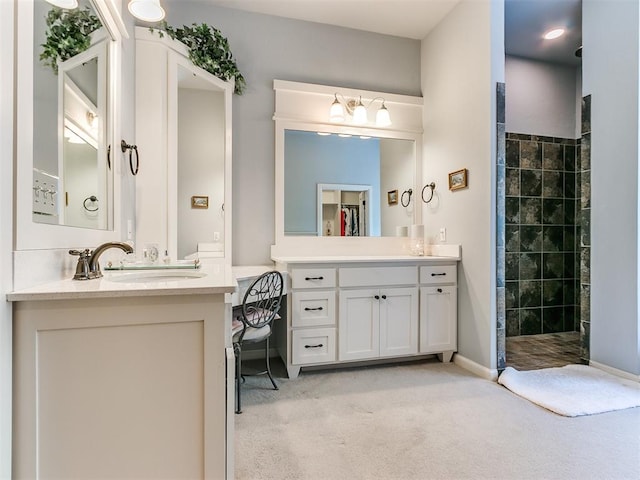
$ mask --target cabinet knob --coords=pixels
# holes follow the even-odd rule
[[[375,295],[374,297],[377,301],[378,300],[380,299],[379,295]]]
[[[305,307],[304,310],[307,311],[322,311],[323,309],[323,307],[317,307],[313,308],[309,307]]]
[[[386,299],[388,297],[386,295],[382,295],[382,299]]]
[[[437,292],[440,293],[442,293],[443,290],[441,288],[437,288]]]

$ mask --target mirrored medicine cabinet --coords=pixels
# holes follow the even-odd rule
[[[27,0],[17,2],[18,25],[17,52],[17,188],[16,249],[21,250],[60,248],[78,245],[92,246],[119,237],[118,182],[114,152],[109,151],[119,135],[119,114],[117,102],[120,73],[121,41],[128,35],[113,0],[81,0],[78,7],[100,22],[101,27],[92,33],[90,48],[57,64],[57,72],[40,58],[46,38],[46,19],[53,6],[44,0]]]

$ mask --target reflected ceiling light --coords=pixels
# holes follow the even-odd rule
[[[381,97],[377,97],[369,101],[367,105],[363,104],[361,95],[357,100],[353,99],[346,100],[341,94],[341,101],[338,97],[339,93],[335,93],[333,102],[330,107],[329,120],[333,123],[341,123],[346,121],[345,110],[352,118],[352,123],[356,125],[364,125],[368,123],[368,108],[377,100],[381,100],[382,104],[376,115],[376,126],[381,127],[386,127],[392,124],[389,112],[385,105],[385,99]]]
[[[49,3],[57,7],[65,9],[74,9],[78,7],[78,1],[76,0],[45,0]]]
[[[359,138],[364,140],[371,139],[371,137],[369,136],[359,136]]]
[[[547,31],[543,36],[543,38],[549,40],[558,38],[564,34],[565,30],[562,28],[558,28]]]
[[[132,15],[140,20],[148,22],[157,22],[161,20],[165,17],[165,12],[160,4],[160,0],[131,0],[128,5],[128,10]]]
[[[353,135],[349,134],[345,134],[341,133],[343,134],[338,134],[339,137],[345,138],[349,138]]]
[[[332,134],[329,132],[317,132],[318,135],[323,136],[329,136]]]

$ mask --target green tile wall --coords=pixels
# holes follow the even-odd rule
[[[580,140],[537,136],[517,133],[507,133],[505,161],[505,282],[506,336],[527,335],[579,330],[579,292],[580,250],[577,245],[578,239],[576,222],[580,199],[578,194],[576,169],[580,152]]]

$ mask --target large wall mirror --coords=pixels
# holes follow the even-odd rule
[[[275,126],[275,245],[271,251],[284,253],[328,251],[334,247],[344,247],[355,252],[364,246],[375,249],[376,245],[398,243],[391,237],[402,236],[410,225],[421,222],[422,202],[420,194],[423,183],[421,166],[423,98],[410,96],[321,85],[275,80],[274,89],[276,93]],[[329,112],[339,97],[345,101],[355,98],[368,105],[366,118],[356,121],[350,113],[339,123],[333,123]],[[390,115],[392,124],[378,125],[376,111],[382,100]]]
[[[33,66],[34,84],[33,125],[34,139],[33,162],[34,175],[33,184],[33,221],[37,222],[95,229],[107,229],[112,226],[113,214],[112,170],[107,159],[109,117],[110,113],[107,109],[108,62],[107,35],[103,26],[91,34],[91,45],[88,49],[57,64],[57,72],[41,60],[47,38],[47,16],[55,7],[43,0],[34,0],[34,39]],[[94,7],[88,0],[84,0],[76,7],[99,25],[100,20]]]
[[[118,220],[116,165],[115,145],[117,134],[117,104],[121,40],[128,35],[113,0],[80,0],[76,10],[61,10],[44,0],[25,0],[18,3],[18,104],[17,225],[17,250],[64,247],[75,241],[88,243],[89,247],[105,238],[113,239]],[[46,24],[51,12],[82,12],[83,19],[95,25],[87,48],[68,58],[52,62],[42,57],[51,27]],[[50,39],[60,35],[61,28],[55,35],[49,34]]]
[[[296,130],[284,130],[284,217],[285,235],[314,236],[394,236],[400,227],[405,227],[414,223],[415,197],[416,146],[414,140],[325,132],[315,132]]]

